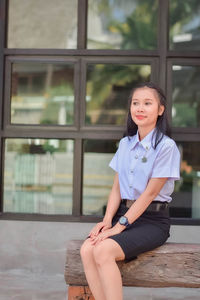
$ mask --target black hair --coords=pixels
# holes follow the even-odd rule
[[[129,107],[127,119],[127,126],[124,135],[130,137],[136,134],[138,129],[138,127],[132,119],[130,109],[131,104],[132,100],[132,97],[134,93],[137,89],[147,87],[153,89],[154,89],[158,96],[160,103],[160,105],[164,106],[164,111],[162,115],[158,117],[156,124],[156,129],[152,137],[152,145],[155,150],[157,146],[162,139],[164,135],[166,135],[170,137],[171,133],[171,132],[168,121],[166,105],[166,98],[164,93],[160,87],[159,87],[155,84],[151,82],[145,82],[139,84],[132,89],[129,99]]]

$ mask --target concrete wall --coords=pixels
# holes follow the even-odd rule
[[[0,272],[18,271],[22,270],[28,273],[45,274],[51,275],[62,274],[64,273],[65,258],[67,244],[70,239],[84,239],[94,224],[84,223],[45,222],[12,221],[1,220],[0,223]],[[169,241],[175,242],[200,243],[200,226],[172,226]]]

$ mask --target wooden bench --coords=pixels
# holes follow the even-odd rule
[[[122,276],[123,286],[148,287],[185,287],[200,288],[200,244],[189,244],[167,243],[162,246],[138,256],[138,258],[129,262],[120,262],[118,263]],[[80,247],[83,241],[79,240],[73,240],[68,243],[65,270],[65,280],[68,285],[68,300],[95,300],[88,288],[80,256]]]

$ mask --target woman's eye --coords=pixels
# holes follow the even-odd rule
[[[146,102],[145,105],[151,105],[151,102]]]
[[[134,102],[134,100],[132,103],[134,106],[138,104],[138,102]]]

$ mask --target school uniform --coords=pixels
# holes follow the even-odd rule
[[[155,128],[140,142],[138,133],[132,137],[125,137],[120,140],[118,149],[109,165],[113,169],[118,173],[121,198],[122,200],[118,210],[113,219],[113,226],[118,222],[119,218],[125,214],[133,202],[140,197],[146,188],[148,181],[152,178],[168,178],[165,184],[159,193],[142,215],[121,233],[110,237],[120,245],[125,254],[125,259],[129,260],[135,258],[139,254],[153,249],[163,244],[169,236],[170,223],[169,212],[169,204],[172,200],[171,195],[174,189],[174,181],[179,179],[180,173],[180,153],[174,141],[170,138],[164,135],[162,139],[154,150],[153,146],[155,137]]]

